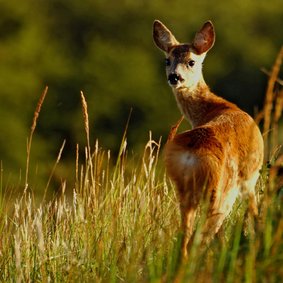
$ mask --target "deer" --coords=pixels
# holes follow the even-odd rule
[[[179,203],[181,218],[182,239],[181,250],[182,258],[186,260],[194,237],[194,227],[196,220],[196,215],[202,201],[206,199],[208,203],[205,219],[201,232],[200,245],[207,248],[220,229],[224,220],[228,217],[237,198],[247,201],[250,214],[255,218],[258,214],[256,185],[263,162],[263,139],[259,128],[251,116],[234,104],[211,92],[203,77],[202,68],[207,52],[213,47],[215,40],[215,30],[211,21],[206,21],[194,37],[192,43],[180,43],[169,29],[160,20],[155,20],[153,24],[153,39],[157,47],[165,53],[166,76],[182,115],[186,118],[191,125],[191,129],[178,134],[174,133],[168,140],[164,149],[165,168],[170,178],[175,185]]]

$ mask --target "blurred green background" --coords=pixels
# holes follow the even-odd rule
[[[98,138],[102,146],[116,152],[119,147],[130,109],[133,108],[127,136],[130,150],[137,152],[147,142],[149,129],[153,132],[153,137],[157,139],[161,136],[166,137],[170,126],[178,119],[180,115],[164,74],[164,56],[154,45],[152,39],[152,23],[154,19],[160,19],[171,29],[180,41],[189,41],[207,19],[213,20],[216,30],[216,44],[207,57],[204,68],[205,78],[214,92],[236,103],[253,115],[256,108],[262,106],[267,80],[267,76],[260,71],[261,66],[270,69],[283,42],[283,0],[251,0],[215,1],[179,0],[175,1],[163,0],[109,0],[24,0],[0,0],[0,152],[0,157],[6,178],[19,178],[25,169],[27,139],[37,101],[45,86],[50,87],[40,115],[32,147],[32,175],[48,174],[64,139],[66,143],[63,155],[64,164],[74,163],[76,144],[85,145],[84,127],[80,101],[80,89],[85,93],[89,109],[92,143]],[[66,165],[65,169],[67,175],[75,172]]]

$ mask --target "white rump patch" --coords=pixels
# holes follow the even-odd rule
[[[181,154],[180,158],[180,162],[183,166],[188,167],[194,167],[196,165],[197,161],[194,155],[186,153],[187,154]]]

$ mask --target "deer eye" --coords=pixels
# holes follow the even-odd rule
[[[171,63],[169,58],[166,58],[165,60],[165,64],[166,66],[170,66]]]
[[[192,67],[195,65],[195,61],[194,60],[190,60],[187,64],[187,66]]]

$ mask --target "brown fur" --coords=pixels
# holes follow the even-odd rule
[[[189,243],[192,239],[194,222],[197,209],[202,199],[209,199],[209,208],[207,218],[202,233],[202,244],[208,244],[220,228],[224,220],[230,212],[236,199],[240,194],[248,196],[251,210],[257,216],[257,208],[255,192],[255,186],[263,160],[263,142],[261,134],[253,119],[246,113],[233,104],[217,96],[210,91],[202,76],[201,66],[207,51],[213,46],[215,37],[212,23],[208,21],[196,35],[192,44],[180,44],[169,30],[160,21],[154,21],[154,39],[157,46],[163,50],[170,63],[165,69],[178,105],[183,115],[191,122],[192,130],[175,135],[171,135],[165,147],[165,161],[168,174],[175,183],[179,197],[184,235],[182,247],[182,254],[186,259]],[[178,75],[178,82],[170,81],[170,74]],[[194,60],[195,66],[187,65],[190,60]]]

